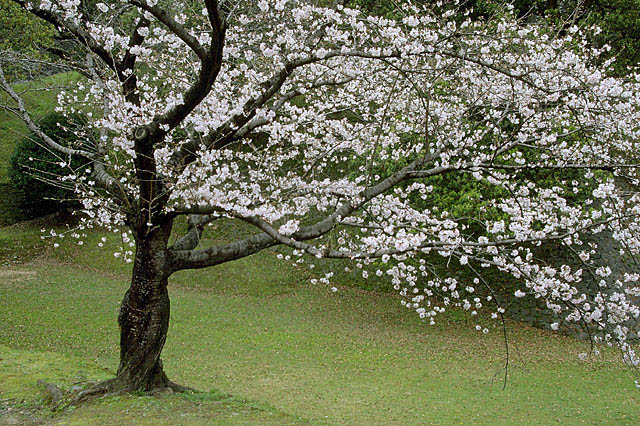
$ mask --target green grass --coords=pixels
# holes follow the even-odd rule
[[[241,424],[262,424],[276,416],[275,424],[307,420],[313,424],[521,424],[581,423],[638,424],[640,420],[640,397],[629,372],[621,365],[615,352],[609,351],[587,361],[578,361],[577,354],[589,349],[583,342],[510,323],[510,378],[503,392],[501,370],[505,352],[500,329],[484,317],[477,320],[492,327],[488,336],[473,330],[474,320],[464,315],[443,316],[435,327],[426,326],[390,295],[343,287],[336,294],[307,282],[308,273],[277,260],[273,252],[268,251],[212,269],[175,274],[171,282],[172,321],[163,359],[170,378],[209,393],[190,396],[108,398],[73,411],[55,414],[52,420],[96,424],[119,413],[137,413],[136,424],[143,424],[145,412],[154,423],[189,424],[236,421]],[[41,224],[0,228],[0,248],[15,240],[15,246],[0,251],[0,299],[0,345],[4,345],[0,363],[0,399],[24,398],[26,407],[36,408],[39,392],[34,385],[39,378],[69,386],[79,373],[93,380],[113,374],[117,363],[117,308],[127,285],[129,266],[114,258],[111,251],[96,248],[103,232],[92,230],[81,247],[68,241],[52,251],[39,239]],[[207,415],[221,393],[234,395],[234,405],[223,405],[219,414]],[[221,224],[209,236],[222,241],[245,230],[235,228],[225,231]],[[7,382],[7,372],[20,378]],[[18,397],[10,394],[22,388]]]
[[[265,404],[234,397],[214,390],[195,394],[152,396],[115,396],[98,399],[94,403],[63,410],[59,406],[53,413],[36,408],[51,406],[43,386],[34,381],[36,377],[65,389],[86,385],[89,379],[107,379],[110,373],[83,359],[51,352],[17,350],[0,345],[0,381],[3,386],[3,400],[0,404],[0,413],[5,418],[0,420],[0,424],[19,424],[38,419],[68,425],[90,425],[107,424],[112,425],[203,424],[298,424],[302,421]]]

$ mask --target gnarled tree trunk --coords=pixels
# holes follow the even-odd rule
[[[160,356],[166,340],[170,315],[170,303],[167,287],[170,271],[168,263],[167,244],[171,230],[171,220],[167,220],[160,225],[147,230],[142,227],[147,227],[146,223],[138,228],[136,250],[131,285],[123,299],[118,320],[120,328],[120,362],[115,380],[118,385],[129,390],[151,391],[155,389],[178,386],[168,380],[163,370]]]

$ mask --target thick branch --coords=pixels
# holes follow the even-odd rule
[[[415,247],[409,247],[405,249],[388,248],[369,252],[363,251],[356,251],[320,249],[312,245],[280,233],[266,221],[256,216],[248,217],[238,217],[242,220],[255,226],[264,231],[264,233],[253,237],[254,241],[268,242],[267,236],[273,241],[272,245],[285,245],[292,248],[303,251],[313,256],[324,258],[341,259],[347,259],[351,260],[380,258],[386,255],[398,255],[427,249],[448,250],[471,249],[532,244],[540,242],[559,241],[578,233],[584,232],[623,218],[635,217],[638,215],[626,215],[622,217],[616,217],[594,223],[556,235],[551,235],[541,238],[509,239],[485,242],[470,242],[450,243],[439,241],[430,241]],[[224,249],[217,254],[225,254]],[[485,259],[477,258],[483,261]]]
[[[188,229],[187,233],[176,241],[170,248],[170,250],[191,250],[196,248],[200,242],[204,228],[204,226],[221,217],[217,215],[190,215],[188,219]]]
[[[205,268],[245,257],[278,244],[278,243],[265,233],[261,233],[233,243],[211,247],[201,250],[170,250],[172,268],[173,272],[185,269],[192,269]]]
[[[141,46],[144,40],[144,37],[139,30],[148,27],[150,23],[143,15],[138,21],[134,28],[129,40],[128,48],[122,60],[121,69],[118,70],[118,78],[122,83],[124,95],[128,101],[135,105],[139,105],[140,101],[137,91],[137,77],[134,71],[135,64],[137,59],[137,55],[133,54],[132,51],[134,47]]]
[[[267,232],[263,232],[241,241],[200,250],[174,250],[170,252],[173,259],[174,270],[201,268],[215,265],[247,256],[269,247],[283,243]],[[375,185],[364,190],[353,201],[344,203],[330,215],[314,224],[302,227],[288,238],[295,241],[302,241],[314,239],[323,236],[336,226],[342,218],[349,216],[371,200],[385,192],[404,180],[411,179],[415,167],[432,160],[432,156],[416,160],[409,165]],[[233,215],[233,213],[214,207],[196,207],[193,211]],[[434,167],[428,171],[432,176],[449,172],[455,169],[451,167]],[[244,220],[248,218],[234,215]]]
[[[209,18],[217,24],[212,34],[212,41],[208,50],[199,45],[189,47],[203,51],[196,51],[201,61],[201,66],[197,79],[183,95],[183,103],[176,106],[166,113],[154,118],[151,124],[146,126],[145,137],[152,141],[157,141],[178,125],[191,113],[209,93],[221,69],[222,63],[224,43],[227,26],[220,18],[216,2],[215,13]],[[165,12],[158,10],[155,16],[159,19],[187,43],[188,34],[178,23],[173,24],[169,21],[162,21],[168,19]],[[145,6],[149,11],[157,9],[156,7],[149,7],[145,2]],[[143,4],[136,0],[131,1],[143,8]]]

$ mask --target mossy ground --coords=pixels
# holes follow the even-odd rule
[[[108,425],[207,424],[298,424],[303,422],[265,404],[241,399],[215,391],[193,394],[152,396],[142,395],[112,396],[95,400],[90,404],[62,409],[53,407],[43,386],[33,379],[55,383],[63,389],[69,390],[86,385],[89,380],[107,379],[110,373],[90,361],[54,352],[19,350],[0,345],[0,381],[3,389],[0,404],[0,424],[13,424],[46,423],[72,425]]]

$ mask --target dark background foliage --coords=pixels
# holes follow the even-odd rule
[[[9,172],[9,176],[13,190],[18,197],[16,206],[22,210],[27,217],[41,216],[77,206],[76,196],[69,188],[61,187],[61,183],[53,184],[59,176],[67,175],[80,168],[87,162],[77,157],[66,158],[48,148],[44,142],[32,133],[19,142],[12,157]],[[63,145],[68,146],[76,144],[85,120],[82,116],[78,115],[67,118],[62,114],[53,112],[45,116],[39,123],[41,130],[55,141]],[[62,162],[68,163],[66,167],[60,167]]]

